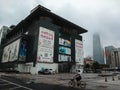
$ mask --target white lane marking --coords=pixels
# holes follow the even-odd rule
[[[18,88],[22,88],[20,87],[12,87],[14,88],[9,88],[9,90],[13,90]]]
[[[20,87],[30,90],[34,90],[32,89],[27,87],[17,84],[14,83],[3,79],[0,80],[2,80],[9,83],[17,86]]]

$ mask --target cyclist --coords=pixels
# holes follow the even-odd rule
[[[77,73],[73,78],[77,84],[81,79],[82,79],[80,70],[78,70]]]
[[[85,88],[86,84],[86,82],[82,81],[81,73],[83,73],[79,71],[81,70],[78,70],[77,73],[73,78],[74,79],[71,79],[68,83],[70,87],[73,87],[78,86],[82,88]]]

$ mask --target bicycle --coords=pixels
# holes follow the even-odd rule
[[[76,87],[76,86],[81,88],[85,88],[86,86],[86,82],[82,81],[83,80],[77,81],[76,81],[73,79],[72,79],[68,82],[68,86],[71,87]]]

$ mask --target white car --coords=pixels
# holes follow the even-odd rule
[[[56,72],[52,69],[48,69],[51,74],[55,74]]]

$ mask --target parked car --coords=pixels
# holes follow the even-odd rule
[[[51,74],[55,74],[57,72],[52,69],[49,69],[49,70]]]

